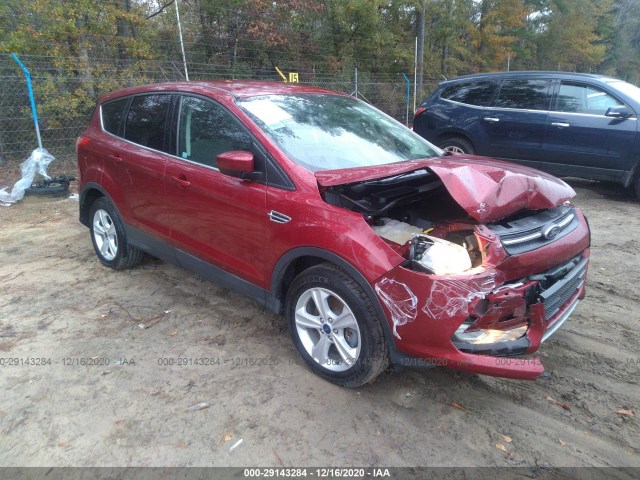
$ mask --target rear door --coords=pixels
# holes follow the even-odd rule
[[[129,225],[168,242],[169,238],[169,228],[163,217],[164,203],[164,171],[167,158],[168,138],[165,134],[171,104],[172,94],[154,94],[133,95],[125,117],[116,131],[115,120],[112,125],[106,122],[103,114],[103,128],[114,135],[109,143],[104,162],[103,182],[107,187],[123,217],[124,221]],[[107,109],[104,105],[103,112]]]
[[[210,264],[235,276],[261,287],[265,286],[264,268],[265,228],[267,220],[266,203],[266,185],[260,181],[264,176],[264,166],[254,140],[247,130],[233,114],[218,102],[202,97],[185,95],[181,97],[177,118],[177,154],[168,161],[166,172],[166,216],[171,228],[171,241],[177,252],[179,263],[192,270],[201,271],[207,268],[200,261]],[[216,155],[232,150],[253,151],[257,170],[254,182],[222,174],[216,166]]]
[[[618,179],[629,168],[628,161],[636,135],[637,122],[635,117],[623,119],[608,117],[605,114],[608,108],[625,104],[612,94],[597,86],[585,82],[564,80],[559,83],[553,107],[548,117],[546,138],[544,144],[544,157],[541,168],[557,175],[573,175],[593,178]]]
[[[551,79],[508,79],[503,81],[497,97],[490,107],[486,108],[483,113],[482,124],[488,144],[487,155],[537,167],[542,157],[543,145],[550,101]]]

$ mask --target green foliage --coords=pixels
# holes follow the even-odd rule
[[[356,65],[363,71],[386,74],[412,73],[417,21],[425,20],[424,76],[431,77],[510,68],[558,68],[582,70],[605,69],[611,72],[629,74],[636,70],[640,59],[640,7],[637,0],[264,0],[181,0],[180,5],[189,62],[220,67],[220,76],[274,74],[274,67],[300,71],[305,75],[330,75],[352,71]],[[95,78],[101,68],[93,59],[114,59],[118,81],[137,76],[135,61],[150,59],[179,61],[180,55],[173,5],[159,0],[35,0],[31,2],[5,0],[0,6],[0,51],[47,56],[53,68],[66,72],[73,71],[79,83],[92,97],[103,88]]]
[[[556,2],[557,13],[552,13],[539,38],[539,51],[544,52],[544,56],[539,58],[538,66],[543,69],[560,69],[584,71],[589,71],[603,62],[605,53],[605,46],[602,41],[603,37],[600,32],[611,13],[611,0],[574,0],[570,2]]]
[[[384,99],[387,111],[404,118],[405,85],[401,73],[413,77],[416,37],[424,24],[423,74],[424,82],[419,98],[429,92],[442,75],[450,77],[471,72],[516,69],[554,69],[604,72],[640,83],[640,2],[636,0],[179,0],[187,58],[192,78],[263,78],[279,80],[274,67],[299,73],[301,80],[322,84],[329,79],[341,90],[352,92],[354,69],[357,65],[361,81],[370,85],[359,92],[372,100]],[[177,79],[182,75],[182,61],[174,5],[164,0],[5,0],[0,3],[0,53],[6,56],[0,67],[4,76],[20,73],[6,54],[14,51],[26,59],[32,71],[38,106],[46,128],[66,128],[65,118],[86,119],[99,95],[115,88],[154,81]],[[2,124],[13,121],[0,118],[0,132],[6,130]]]
[[[636,0],[618,0],[614,6],[613,15],[606,27],[607,48],[604,65],[607,72],[632,82],[640,83],[640,3]]]

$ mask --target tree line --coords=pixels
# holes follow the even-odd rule
[[[356,66],[363,80],[371,82],[402,82],[402,72],[412,77],[415,64],[419,99],[428,93],[435,79],[483,71],[516,70],[562,70],[605,73],[640,84],[640,0],[178,0],[187,62],[193,78],[278,78],[275,69],[298,72],[301,81],[352,79]],[[174,0],[33,0],[4,0],[0,5],[0,53],[14,52],[28,59],[27,64],[42,76],[37,88],[46,112],[89,112],[98,94],[117,87],[181,75],[181,56]],[[0,64],[3,72],[13,67],[5,54]]]
[[[381,73],[413,72],[415,41],[418,37],[418,74],[449,77],[470,72],[513,69],[559,69],[602,72],[622,77],[635,77],[640,67],[640,0],[179,0],[189,62],[217,65],[224,71],[258,74],[281,64],[306,73],[336,74],[357,64],[364,72]],[[40,0],[32,2],[5,0],[0,7],[0,45],[4,52],[47,54],[72,59],[82,75],[82,66],[98,56],[116,59],[120,71],[125,70],[134,60],[179,58],[174,0]]]

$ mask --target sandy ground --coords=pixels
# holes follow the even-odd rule
[[[639,281],[640,261],[637,238],[640,227],[640,204],[616,186],[572,180],[579,194],[575,202],[586,211],[593,231],[592,259],[587,297],[564,327],[544,345],[540,355],[547,371],[537,382],[513,381],[441,370],[389,372],[365,388],[344,390],[314,376],[297,357],[283,319],[265,311],[250,300],[231,293],[178,268],[149,258],[131,271],[115,272],[102,267],[93,253],[88,230],[78,223],[76,200],[30,198],[11,208],[0,208],[0,442],[0,466],[310,466],[640,466],[640,390]],[[209,408],[191,407],[205,401]]]

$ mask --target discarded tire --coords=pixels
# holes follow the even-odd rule
[[[29,188],[25,190],[25,195],[58,197],[68,195],[70,181],[75,180],[75,177],[69,176],[59,176],[61,177],[56,177],[33,184]]]

